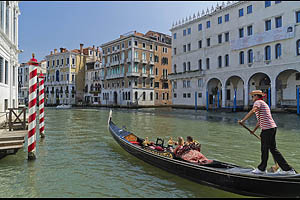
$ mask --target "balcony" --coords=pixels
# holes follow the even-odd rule
[[[151,61],[150,59],[149,64],[150,65],[154,65],[154,61]]]
[[[168,79],[171,80],[181,79],[190,78],[203,77],[205,73],[205,71],[199,70],[195,70],[193,71],[188,71],[184,72],[172,73],[168,75]]]
[[[133,76],[131,77],[139,77],[140,75],[140,73],[138,72],[128,72],[126,73],[127,77]]]
[[[124,76],[123,72],[122,74],[115,74],[107,76],[106,75],[106,80],[112,79],[123,78]]]
[[[153,74],[149,74],[149,78],[155,78],[155,75]]]
[[[105,67],[109,67],[110,65],[110,63],[106,63],[105,66]]]
[[[132,59],[131,58],[127,58],[126,60],[127,64],[128,62],[132,62]]]
[[[141,73],[141,76],[147,78],[148,76],[148,74],[146,73]]]
[[[113,61],[111,64],[111,66],[119,65],[120,62],[118,61]]]
[[[133,61],[136,62],[140,62],[140,59],[136,58],[134,58]]]
[[[146,59],[142,59],[142,63],[144,64],[148,64],[148,61]]]
[[[123,60],[120,60],[120,64],[124,64],[125,63],[125,59],[121,59]]]

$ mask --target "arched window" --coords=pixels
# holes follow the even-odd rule
[[[275,58],[277,59],[281,57],[281,44],[276,44],[275,47]]]
[[[143,92],[143,99],[145,102],[146,98],[146,92]]]
[[[248,51],[248,63],[253,63],[253,50],[251,49],[249,50]]]
[[[135,100],[139,99],[138,98],[138,92],[136,90],[135,95]]]
[[[128,100],[130,100],[130,92],[128,92]]]
[[[186,72],[186,63],[184,61],[183,66],[183,72]]]
[[[56,73],[56,81],[60,82],[59,81],[59,70],[57,70]]]
[[[174,66],[174,73],[177,73],[177,67],[175,63]]]
[[[296,51],[297,55],[300,55],[300,38],[298,41],[297,39],[296,46]]]
[[[271,60],[271,47],[270,46],[266,46],[265,49],[265,60],[267,61]]]
[[[240,64],[244,64],[244,53],[242,50],[239,55],[239,58]]]
[[[153,92],[150,92],[150,99],[152,102],[153,98]]]
[[[219,56],[218,59],[218,67],[221,68],[222,66],[222,56]]]
[[[209,70],[210,69],[210,65],[209,58],[206,58],[206,69]]]

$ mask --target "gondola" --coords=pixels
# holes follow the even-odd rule
[[[277,173],[255,174],[251,173],[252,168],[243,167],[228,163],[222,162],[215,160],[209,164],[197,164],[185,161],[175,157],[172,153],[165,150],[161,151],[141,146],[143,139],[137,136],[131,132],[117,126],[112,120],[112,110],[110,110],[108,121],[108,128],[111,134],[118,144],[126,151],[140,159],[150,164],[182,177],[201,184],[208,185],[223,190],[243,195],[261,197],[300,197],[300,174],[289,175],[285,175]],[[162,145],[157,143],[156,145]]]

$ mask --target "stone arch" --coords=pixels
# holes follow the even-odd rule
[[[244,106],[244,85],[244,81],[240,76],[236,75],[231,75],[225,82],[224,88],[225,86],[224,94],[223,94],[225,98],[225,105],[226,107],[230,107],[234,106],[234,99],[236,99],[236,104],[238,106]],[[235,97],[236,95],[236,98]]]
[[[215,77],[212,78],[208,80],[206,85],[206,89],[208,93],[208,99],[207,101],[209,105],[216,106],[217,102],[218,92],[219,94],[219,100],[222,99],[220,95],[222,87],[222,83],[220,79]]]
[[[296,93],[297,87],[300,87],[300,75],[299,70],[295,69],[287,69],[278,73],[276,77],[276,107],[281,107],[296,106]]]
[[[266,73],[262,72],[257,72],[253,74],[249,77],[247,84],[248,84],[248,91],[244,91],[247,92],[249,94],[251,91],[256,90],[261,90],[268,95],[268,91],[271,87],[271,79]],[[248,96],[248,100],[249,104],[247,105],[252,105],[253,103],[251,99],[251,96]]]

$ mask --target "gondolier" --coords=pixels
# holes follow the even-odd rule
[[[261,90],[253,90],[250,94],[254,103],[252,110],[241,120],[238,121],[238,123],[242,124],[248,119],[255,113],[256,117],[258,121],[255,128],[252,132],[253,135],[259,127],[262,129],[260,137],[261,137],[261,162],[257,168],[251,172],[257,174],[262,174],[266,172],[267,163],[268,159],[269,151],[271,152],[275,160],[283,171],[278,173],[287,174],[296,174],[295,170],[289,165],[282,155],[278,150],[276,146],[276,142],[275,138],[276,134],[277,126],[274,120],[273,120],[269,106],[262,100],[265,95]]]

